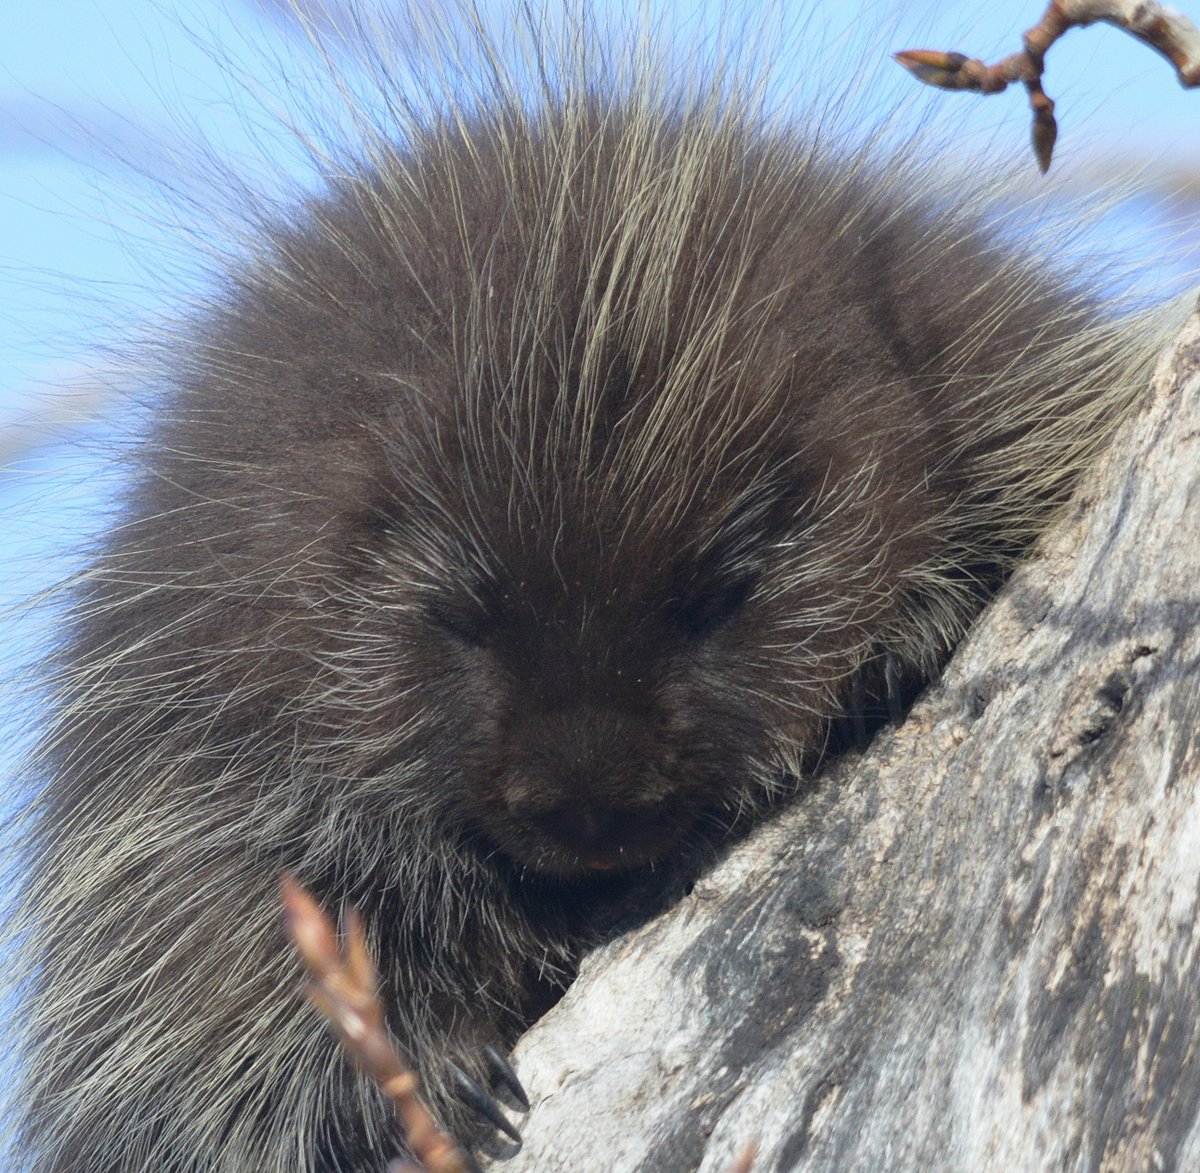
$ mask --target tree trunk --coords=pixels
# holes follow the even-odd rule
[[[1149,406],[1123,433],[1068,515],[1011,581],[901,727],[881,733],[864,756],[847,758],[825,773],[807,795],[747,840],[670,913],[593,955],[564,1001],[522,1040],[515,1061],[535,1103],[524,1123],[525,1146],[503,1173],[723,1172],[752,1139],[761,1146],[753,1170],[1200,1170],[1200,316],[1194,316],[1159,366]]]

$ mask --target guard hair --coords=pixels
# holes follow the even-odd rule
[[[446,1125],[470,1142],[479,1125],[454,1093],[455,1067],[484,1080],[486,1045],[507,1049],[566,985],[586,948],[676,894],[717,850],[814,771],[844,716],[882,711],[935,675],[984,603],[1054,518],[1137,401],[1156,344],[1142,325],[1105,300],[1059,238],[1008,232],[956,166],[851,119],[847,94],[826,88],[803,100],[778,82],[788,39],[761,9],[688,33],[653,12],[603,25],[582,11],[519,6],[495,33],[467,6],[435,26],[366,9],[307,21],[320,64],[312,89],[290,68],[279,103],[318,114],[297,136],[320,180],[305,195],[261,198],[235,185],[203,304],[184,307],[137,351],[137,391],[151,393],[115,524],[65,591],[65,619],[41,680],[49,714],[26,776],[39,793],[20,825],[21,900],[8,932],[23,990],[17,1160],[38,1173],[368,1173],[403,1148],[389,1110],[300,999],[301,971],[282,930],[277,880],[291,871],[332,910],[350,901],[363,913],[397,1035]]]

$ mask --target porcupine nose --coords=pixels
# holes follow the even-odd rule
[[[601,871],[633,867],[659,855],[677,838],[663,804],[611,805],[602,802],[572,801],[564,797],[554,805],[526,815],[525,824],[539,837],[575,859],[576,865],[588,870]]]
[[[573,847],[587,858],[600,859],[622,843],[623,828],[629,829],[637,816],[633,812],[599,807],[584,803],[564,804],[536,815],[530,820],[538,830],[548,838]]]
[[[545,841],[576,857],[583,866],[596,869],[619,867],[657,854],[657,845],[670,837],[669,803],[664,802],[666,783],[650,765],[654,757],[652,730],[642,718],[582,706],[575,709],[540,715],[520,730],[505,799],[511,819]]]

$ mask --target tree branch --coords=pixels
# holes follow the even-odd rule
[[[1011,83],[1020,82],[1026,87],[1033,115],[1032,144],[1041,172],[1048,170],[1057,136],[1053,102],[1045,92],[1042,83],[1046,55],[1052,45],[1069,29],[1102,22],[1121,29],[1159,53],[1173,65],[1182,86],[1189,88],[1200,86],[1200,29],[1183,14],[1153,0],[1052,0],[1037,24],[1023,34],[1024,49],[992,65],[958,52],[907,50],[895,53],[893,58],[922,82],[940,88],[989,94],[1003,92]]]

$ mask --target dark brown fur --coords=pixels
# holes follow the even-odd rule
[[[26,904],[35,964],[24,1148],[38,1173],[372,1171],[399,1145],[387,1112],[297,998],[298,973],[275,908],[279,872],[294,871],[330,905],[351,900],[365,913],[399,1036],[452,1127],[470,1127],[446,1086],[450,1062],[478,1073],[484,1043],[508,1046],[570,976],[582,950],[656,892],[669,894],[728,833],[787,790],[818,757],[857,677],[874,696],[887,657],[911,680],[928,677],[1127,409],[1117,341],[1086,305],[967,219],[917,204],[863,159],[817,152],[801,131],[768,128],[721,104],[650,108],[635,95],[593,94],[588,103],[474,111],[465,129],[432,124],[270,228],[259,253],[167,348],[159,405],[122,513],[75,598],[56,669],[56,727],[39,761],[45,783]]]

